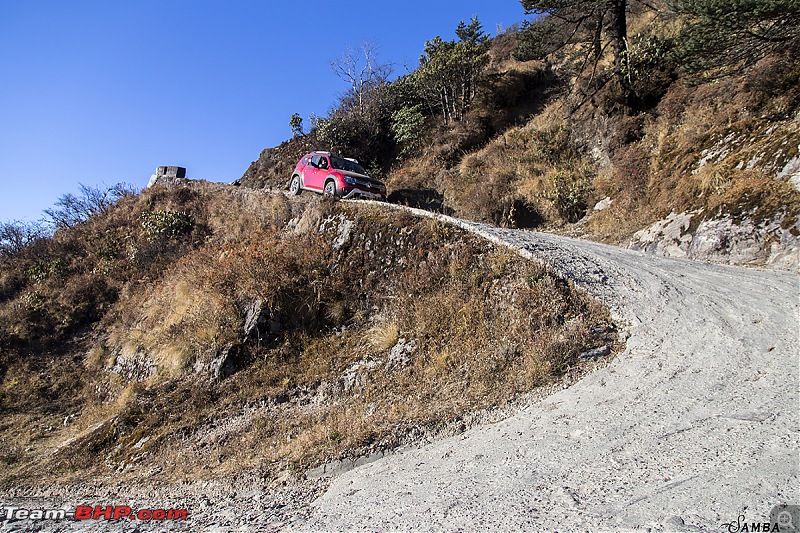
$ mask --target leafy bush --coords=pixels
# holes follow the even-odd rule
[[[562,218],[570,222],[576,222],[583,216],[587,208],[587,201],[591,188],[591,182],[586,175],[563,170],[552,173],[552,188],[546,193],[547,197]]]
[[[425,116],[421,113],[422,106],[418,104],[413,106],[406,106],[392,114],[392,120],[391,129],[395,139],[403,148],[404,152],[409,153],[413,152],[419,147],[423,132],[423,127],[425,124]]]
[[[627,79],[627,85],[630,89],[638,107],[643,108],[648,108],[657,104],[677,77],[677,66],[673,55],[674,43],[673,39],[651,34],[645,35],[640,33],[629,39],[626,51],[626,60],[621,67],[623,76]]]
[[[194,227],[195,223],[191,215],[184,211],[159,210],[151,212],[146,212],[142,214],[142,227],[147,240],[153,242],[178,239],[190,233]]]
[[[61,257],[50,257],[36,262],[28,268],[27,274],[29,279],[34,283],[41,283],[48,279],[60,277],[66,273],[66,262]]]

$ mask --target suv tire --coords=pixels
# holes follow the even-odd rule
[[[326,182],[324,187],[323,194],[329,196],[338,197],[338,192],[337,187],[335,181],[331,179]]]
[[[302,191],[301,181],[299,175],[294,175],[290,182],[289,188],[290,194],[295,196],[300,195]]]

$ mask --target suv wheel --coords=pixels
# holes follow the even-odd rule
[[[299,195],[302,191],[299,175],[294,175],[290,183],[289,190],[292,195]]]
[[[328,196],[332,196],[334,197],[338,196],[338,193],[335,181],[329,179],[325,184],[323,193]]]

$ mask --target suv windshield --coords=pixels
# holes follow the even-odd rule
[[[334,156],[331,156],[330,158],[332,166],[336,169],[343,170],[360,174],[366,175],[366,171],[358,164],[350,160]]]

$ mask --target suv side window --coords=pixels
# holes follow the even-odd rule
[[[313,167],[317,168],[319,165],[319,161],[321,156],[317,155],[315,155],[310,158],[310,165]]]
[[[325,156],[321,156],[319,162],[318,168],[319,168],[323,170],[327,170],[329,167],[328,161],[326,157]]]

